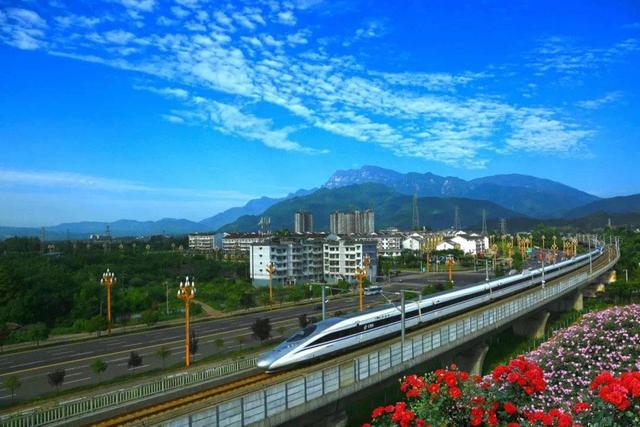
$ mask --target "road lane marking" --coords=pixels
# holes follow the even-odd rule
[[[70,384],[82,381],[85,381],[91,378],[92,377],[87,377],[83,378],[71,381],[66,382],[63,384]]]

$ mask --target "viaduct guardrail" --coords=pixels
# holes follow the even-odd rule
[[[92,415],[103,410],[110,410],[144,400],[165,393],[200,384],[218,378],[254,368],[256,367],[257,356],[241,359],[211,367],[176,373],[132,386],[92,396],[70,400],[51,405],[32,408],[0,417],[0,425],[11,427],[32,427],[69,422],[69,420],[87,415]]]
[[[399,341],[385,343],[375,350],[367,349],[348,355],[352,360],[342,361],[343,358],[311,366],[307,373],[303,370],[293,378],[282,380],[259,390],[244,389],[239,396],[225,396],[225,400],[214,403],[193,404],[187,415],[179,415],[169,419],[153,420],[154,424],[162,423],[166,426],[217,427],[274,426],[303,415],[384,380],[502,327],[527,314],[543,307],[553,301],[575,291],[613,267],[619,258],[616,252],[607,263],[591,273],[583,271],[549,282],[544,288],[540,287],[495,303],[490,306],[476,309],[457,317],[412,333],[406,337],[404,348]]]

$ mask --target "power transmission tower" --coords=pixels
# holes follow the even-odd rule
[[[262,216],[260,219],[259,223],[260,231],[262,234],[269,234],[270,230],[270,217],[266,216]]]
[[[502,235],[506,235],[507,233],[507,221],[505,218],[501,218],[500,221],[500,231]]]
[[[461,228],[461,224],[460,211],[458,206],[455,206],[454,213],[454,225],[453,225],[455,230],[460,230]]]
[[[412,227],[414,230],[418,230],[420,225],[419,222],[419,213],[417,199],[417,185],[414,190],[413,201],[412,222]]]
[[[482,211],[482,230],[481,234],[482,236],[486,236],[487,234],[486,215],[486,211],[484,208]]]

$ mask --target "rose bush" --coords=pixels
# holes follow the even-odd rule
[[[504,426],[510,427],[527,426],[640,426],[640,363],[640,305],[620,307],[586,315],[578,324],[557,333],[537,350],[495,368],[491,374],[484,377],[472,376],[453,365],[447,369],[440,369],[422,376],[411,375],[401,379],[400,388],[408,400],[373,410],[370,426]]]

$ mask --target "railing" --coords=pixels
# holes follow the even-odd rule
[[[208,381],[216,378],[256,367],[257,356],[245,359],[239,359],[232,362],[197,370],[193,370],[165,376],[148,382],[101,394],[57,403],[53,405],[38,407],[0,417],[0,425],[12,427],[32,427],[51,424],[59,422],[67,422],[72,418],[122,406],[160,394],[169,392]]]
[[[405,362],[415,365],[437,356],[511,322],[526,313],[538,309],[556,298],[573,291],[588,280],[612,267],[618,257],[593,275],[583,272],[543,288],[539,287],[529,292],[495,304],[486,310],[478,309],[466,317],[453,319],[431,327],[406,338],[405,345],[400,342],[395,342],[337,365],[319,369],[224,402],[171,420],[164,426],[217,427],[243,427],[255,423],[265,423],[268,417],[270,425],[277,425],[285,421],[283,412],[293,409],[300,415],[330,402],[329,398],[317,399],[333,392],[336,399],[349,394],[346,388],[361,389],[368,384],[366,380],[373,382],[389,377],[408,367]],[[378,378],[369,378],[378,374]]]

